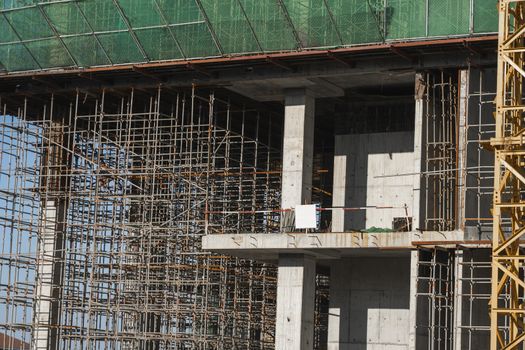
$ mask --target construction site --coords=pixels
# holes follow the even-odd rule
[[[0,0],[0,350],[192,350],[525,350],[525,95],[525,1],[517,0]]]

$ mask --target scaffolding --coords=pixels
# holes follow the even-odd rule
[[[211,89],[170,90],[159,88],[155,90],[103,90],[95,93],[77,91],[74,95],[0,100],[3,118],[0,124],[0,229],[2,233],[0,257],[0,333],[35,349],[262,349],[273,348],[276,288],[276,269],[271,266],[200,251],[201,237],[206,234],[244,232],[266,233],[279,231],[280,175],[280,146],[282,116],[245,105],[233,105],[227,96],[221,98]],[[14,342],[0,345],[13,350]]]

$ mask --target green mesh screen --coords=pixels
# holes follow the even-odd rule
[[[240,0],[240,3],[243,8],[247,18],[253,29],[261,46],[264,51],[293,50],[299,48],[299,44],[294,37],[293,30],[290,24],[287,20],[282,8],[275,1],[264,1]]]
[[[451,35],[467,33],[469,32],[470,15],[470,5],[469,1],[453,0],[429,0],[429,7],[428,11],[429,15],[428,22],[428,33],[430,36]]]
[[[61,41],[55,38],[29,42],[25,44],[28,49],[33,55],[41,67],[49,67],[51,68],[69,66],[73,65],[74,63]]]
[[[113,30],[126,29],[125,23],[118,10],[112,1],[108,0],[85,0],[78,2],[81,11],[95,32],[109,31]]]
[[[383,40],[384,25],[383,24],[384,7],[382,3],[376,0],[327,0],[340,32],[344,45],[365,43],[369,42],[371,43],[378,42]]]
[[[203,22],[199,23],[195,23],[173,26],[172,28],[180,43],[182,49],[186,56],[190,58],[197,58],[220,55],[220,53],[215,42],[208,31],[208,26]]]
[[[113,63],[140,62],[144,61],[145,59],[129,32],[128,31],[115,33],[101,34],[98,37],[105,50]]]
[[[385,22],[386,26],[386,36],[389,39],[404,38],[418,38],[426,36],[426,5],[424,1],[400,0],[388,0],[386,10],[386,18]]]
[[[2,33],[2,35],[0,35],[0,43],[6,43],[16,41],[19,39],[9,23],[8,22],[6,18],[2,16],[1,18],[0,16],[0,33]]]
[[[458,35],[467,36],[477,33],[488,33],[497,31],[497,2],[493,0],[108,0],[63,0],[59,1],[17,0],[0,0],[0,66],[9,71],[20,71],[62,67],[86,67],[165,60],[190,59],[269,52],[341,47],[350,45]]]
[[[16,31],[22,40],[29,40],[43,38],[47,38],[53,36],[53,33],[45,18],[42,14],[40,8],[33,7],[19,10],[6,12],[5,17]]]
[[[96,37],[92,36],[75,36],[73,37],[68,37],[63,39],[65,44],[74,58],[79,66],[87,67],[99,65],[102,63],[104,65],[108,65],[112,63],[102,47]]]
[[[244,52],[248,53],[262,51],[257,42],[253,29],[251,28],[242,8],[239,4],[238,0],[223,0],[219,1],[213,0],[201,0],[201,4],[209,19],[211,29],[216,35],[224,52]]]
[[[310,0],[283,0],[283,3],[299,39],[301,43],[302,47],[315,47],[338,46],[343,44],[338,33],[332,16],[323,0],[314,1]]]
[[[149,59],[152,60],[160,60],[177,59],[183,57],[171,28],[165,27],[160,28],[146,29],[141,29],[136,31],[136,34]]]
[[[19,43],[13,44],[6,44],[0,45],[0,61],[7,71],[19,71],[32,70],[41,68],[33,58],[29,52],[23,44]]]
[[[195,1],[181,0],[156,0],[156,4],[160,9],[163,17],[169,24],[173,33],[176,38],[185,58],[198,58],[210,56],[216,56],[221,54],[205,20],[203,13]]]
[[[36,2],[33,0],[0,0],[0,5],[3,5],[4,10],[5,9],[11,9],[18,8],[32,5]]]
[[[497,2],[490,0],[475,0],[474,5],[474,19],[473,17],[474,32],[478,33],[491,32],[496,31],[498,24],[498,18],[494,15],[497,11]]]
[[[87,33],[91,33],[92,31],[88,23],[80,9],[76,3],[59,3],[57,4],[47,5],[43,7],[48,18],[60,35],[66,35]]]
[[[157,26],[166,24],[161,18],[158,7],[154,1],[134,0],[119,0],[119,4],[125,15],[128,20],[133,27],[144,27]]]

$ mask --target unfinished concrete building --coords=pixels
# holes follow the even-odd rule
[[[0,0],[0,349],[151,349],[239,349],[466,350],[489,349],[490,323],[492,204],[495,157],[487,145],[495,132],[497,2],[489,0]]]

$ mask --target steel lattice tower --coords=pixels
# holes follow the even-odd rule
[[[518,349],[525,341],[525,335],[523,299],[525,288],[523,277],[523,263],[525,256],[520,250],[520,239],[525,233],[525,202],[523,197],[525,186],[525,176],[522,170],[525,160],[524,118],[525,106],[522,88],[525,72],[523,68],[525,48],[525,5],[523,1],[500,0],[499,5],[498,83],[496,101],[496,137],[490,141],[495,153],[495,178],[494,182],[492,276],[491,315],[491,349]]]

